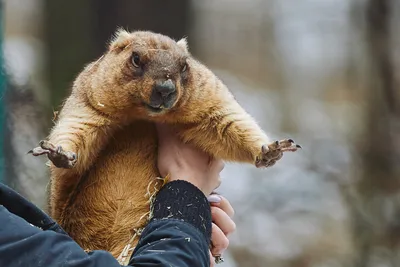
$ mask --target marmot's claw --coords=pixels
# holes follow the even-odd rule
[[[39,147],[34,148],[28,152],[28,154],[32,154],[34,156],[39,156],[44,154],[48,154],[47,155],[50,161],[52,161],[55,166],[59,168],[64,168],[68,169],[74,167],[75,164],[77,160],[77,156],[76,153],[68,151],[64,151],[61,146],[56,146],[51,143],[43,140],[39,142]]]
[[[279,160],[283,157],[283,153],[288,151],[293,152],[297,151],[301,146],[297,144],[292,140],[294,139],[283,139],[285,140],[275,141],[268,145],[264,145],[261,147],[261,151],[259,155],[257,156],[255,164],[257,168],[264,167],[270,167],[272,166]]]

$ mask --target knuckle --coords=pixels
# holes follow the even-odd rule
[[[227,249],[229,247],[229,243],[230,243],[228,238],[225,237],[223,240],[222,244],[221,245],[221,249]]]
[[[221,238],[214,243],[213,244],[214,248],[213,249],[214,252],[221,252],[227,249],[229,245],[229,241],[228,238],[224,237],[225,238]]]
[[[215,260],[214,256],[213,256],[211,251],[209,251],[210,261],[210,267],[214,267],[215,265]]]
[[[231,233],[235,232],[237,227],[235,223],[232,221],[231,229],[230,229],[229,233]]]
[[[214,186],[215,189],[220,187],[220,186],[222,182],[221,177],[220,179],[219,175],[215,182],[215,188]]]
[[[225,165],[225,164],[221,159],[219,164],[220,166],[220,171],[222,171],[224,169]]]
[[[219,208],[217,207],[211,206],[211,214],[212,218],[214,218],[219,216]]]

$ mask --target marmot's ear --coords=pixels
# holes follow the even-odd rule
[[[131,41],[131,37],[130,33],[122,28],[118,28],[116,32],[110,41],[109,50],[122,49],[128,45]]]
[[[185,37],[183,38],[177,42],[177,45],[181,47],[183,49],[184,49],[185,52],[189,53],[188,49],[187,38]]]

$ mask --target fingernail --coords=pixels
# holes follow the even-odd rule
[[[218,196],[218,195],[212,194],[214,195],[211,195],[207,198],[209,202],[214,203],[218,203],[222,200],[221,197]]]

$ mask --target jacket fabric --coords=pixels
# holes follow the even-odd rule
[[[209,204],[204,194],[196,186],[184,181],[173,181],[165,185],[158,193],[152,206],[153,216],[150,222],[144,230],[130,260],[129,266],[142,267],[168,266],[187,267],[210,267],[209,249],[211,234],[211,213]],[[94,251],[87,253],[51,218],[33,204],[13,190],[0,182],[0,267],[120,267],[119,263],[108,251]]]

